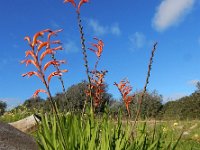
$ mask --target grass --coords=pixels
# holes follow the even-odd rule
[[[176,148],[178,150],[187,150],[191,149],[196,150],[200,149],[200,120],[186,121],[173,120],[163,121],[165,120],[160,121],[156,121],[156,127],[154,119],[149,121],[148,120],[144,121],[138,121],[135,130],[136,132],[132,133],[132,134],[136,136],[136,139],[132,139],[131,143],[135,143],[134,140],[138,141],[143,133],[143,142],[145,137],[144,134],[146,135],[151,142],[153,138],[154,129],[156,133],[154,138],[157,139],[159,138],[159,134],[162,134],[162,139],[161,137],[160,141],[166,148],[170,142],[174,145],[177,141],[182,132],[182,136]],[[80,140],[86,138],[89,131],[94,131],[99,130],[95,133],[96,137],[100,137],[101,132],[99,131],[103,128],[110,138],[113,137],[116,130],[112,132],[111,129],[116,129],[120,127],[120,120],[113,119],[104,115],[104,117],[97,118],[92,120],[89,115],[84,115],[83,121],[80,115],[74,115],[70,113],[65,114],[61,113],[59,116],[61,117],[62,131],[66,134],[64,134],[69,143],[72,139],[67,138],[68,136],[75,138],[72,140],[79,141],[81,144]],[[41,136],[45,136],[49,137],[49,141],[51,144],[53,140],[57,139],[54,145],[58,144],[60,145],[58,136],[60,135],[57,127],[55,130],[56,118],[46,114],[44,117],[42,124],[39,128],[39,132],[36,132],[33,134],[40,144],[43,145],[41,141],[45,142],[44,141],[45,137],[42,141]],[[19,120],[33,113],[21,108],[20,110],[13,110],[4,114],[4,115],[0,117],[0,120],[4,122],[10,122]],[[131,124],[135,124],[133,119],[128,125],[126,120],[121,120],[121,124],[120,133],[131,133],[127,131]],[[90,137],[84,145],[86,147],[93,141]],[[145,122],[146,123],[145,130],[143,130]],[[95,139],[96,142],[101,139]],[[47,129],[43,130],[44,126]],[[71,146],[77,145],[71,144]],[[38,139],[38,134],[40,135]],[[54,136],[50,135],[56,135]],[[101,147],[98,148],[101,149]]]
[[[156,129],[155,133],[151,135],[151,130],[146,129],[148,127],[146,123],[142,123],[133,129],[133,124],[128,121],[126,123],[121,121],[121,116],[119,116],[117,122],[109,118],[107,114],[104,114],[102,118],[95,119],[93,113],[91,112],[82,117],[78,115],[68,114],[61,114],[60,116],[61,120],[61,124],[60,124],[66,140],[63,144],[61,139],[62,137],[59,132],[55,116],[51,117],[47,115],[44,116],[38,134],[38,142],[41,149],[62,149],[65,147],[72,150],[76,149],[80,149],[82,150],[86,149],[91,149],[108,150],[106,149],[117,150],[130,149],[139,150],[170,149],[175,149],[180,139],[180,134],[177,139],[166,140],[167,135],[160,125]]]

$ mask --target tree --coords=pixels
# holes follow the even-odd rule
[[[189,119],[200,119],[200,93],[196,92],[195,92],[190,95],[191,96],[186,96],[179,99],[175,101],[171,101],[166,103],[163,108],[162,111],[163,115],[163,119],[182,119],[180,120]]]
[[[82,111],[82,110],[84,106],[85,100],[87,99],[86,95],[87,85],[88,83],[85,81],[82,82],[74,85],[73,85],[67,89],[66,93],[58,93],[54,98],[55,101],[57,102],[59,109],[69,111]],[[108,93],[107,92],[107,86],[108,88],[107,84],[104,88],[105,91],[102,96],[102,100],[100,105],[96,111],[96,112],[100,112],[104,111],[105,105],[112,99],[112,95]],[[88,99],[87,103],[90,105],[90,101]]]
[[[26,108],[30,109],[37,108],[35,109],[39,109],[43,108],[45,100],[39,97],[35,97],[37,98],[32,98],[25,100],[26,101],[22,104],[26,106]]]
[[[200,82],[199,80],[196,84],[196,88],[197,88],[195,92],[198,93],[200,93]]]
[[[150,93],[151,92],[146,92],[146,93],[142,101],[141,111],[140,113],[140,117],[144,119],[147,118],[156,118],[158,116],[160,111],[161,111],[163,105],[162,104],[162,95],[159,95],[155,89],[154,91]],[[131,108],[131,111],[132,117],[135,117],[138,107],[138,101],[140,100],[142,92],[137,92],[133,95],[135,95],[133,98],[130,108]]]
[[[0,101],[0,116],[4,114],[7,107],[7,106],[6,102]]]

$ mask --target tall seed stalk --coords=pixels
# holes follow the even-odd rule
[[[142,103],[147,90],[147,85],[148,87],[149,80],[151,73],[153,61],[155,50],[156,52],[157,45],[158,43],[156,42],[153,46],[153,48],[151,52],[151,56],[149,61],[147,74],[146,79],[145,85],[144,86],[143,91],[141,95],[141,97],[138,102],[138,109],[136,113],[135,122],[134,120],[134,125],[135,127],[136,123],[138,120],[140,113],[141,113]]]
[[[80,16],[80,12],[77,11],[77,17],[78,25],[81,37],[80,35],[81,40],[82,50],[82,51],[84,63],[84,65],[86,69],[86,74],[88,79],[89,85],[89,95],[91,106],[91,111],[93,111],[93,104],[92,95],[91,80],[89,69],[88,61],[87,58],[87,54],[86,50],[85,41],[83,29],[82,23],[81,23],[82,21]],[[87,97],[86,100],[85,100],[82,112],[82,114],[84,114],[86,105],[87,103]]]

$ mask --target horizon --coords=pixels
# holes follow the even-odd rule
[[[200,60],[198,56],[200,56],[200,20],[197,19],[200,12],[200,1],[194,0],[184,0],[180,1],[166,0],[159,1],[153,0],[148,2],[127,0],[126,2],[114,1],[91,1],[81,7],[81,15],[85,33],[87,47],[90,47],[90,43],[94,42],[93,37],[97,37],[103,40],[105,45],[101,59],[99,63],[99,69],[108,70],[105,81],[109,86],[108,92],[112,94],[115,99],[120,99],[120,94],[117,88],[112,84],[127,77],[133,88],[133,92],[142,89],[144,85],[147,72],[149,60],[154,41],[158,42],[151,73],[150,82],[147,89],[150,91],[156,90],[159,94],[163,95],[164,102],[170,99],[174,100],[189,95],[195,91],[195,85],[200,79],[200,71],[197,64],[200,64]],[[20,77],[22,74],[33,69],[30,65],[27,67],[19,62],[25,58],[25,51],[29,48],[27,42],[23,40],[26,35],[31,37],[38,31],[49,28],[53,30],[64,29],[64,31],[60,32],[56,38],[61,40],[63,44],[64,50],[57,54],[57,58],[66,60],[68,64],[62,65],[63,70],[68,68],[69,72],[63,75],[66,88],[67,88],[86,79],[85,71],[77,24],[76,14],[71,4],[63,4],[63,0],[56,1],[37,0],[33,1],[27,0],[16,1],[8,0],[0,2],[1,13],[0,17],[2,21],[0,24],[1,40],[1,51],[0,68],[1,72],[0,81],[1,85],[0,90],[0,100],[6,101],[9,107],[15,106],[24,102],[24,100],[29,99],[38,88],[43,88],[43,86],[37,78],[33,77],[29,79]],[[59,81],[54,77],[50,86],[53,95],[62,91]],[[95,57],[89,50],[88,53],[90,66],[94,65]],[[45,97],[42,93],[41,97]]]

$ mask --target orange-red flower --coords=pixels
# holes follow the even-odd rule
[[[50,42],[42,42],[38,45],[37,50],[36,54],[37,53],[36,55],[38,55],[38,54],[42,48],[46,46],[47,47],[49,43]]]
[[[34,98],[37,97],[40,92],[46,93],[48,96],[48,92],[47,94],[46,90],[42,89],[38,89],[38,91],[37,89],[33,95]]]
[[[94,39],[98,41],[98,43],[96,44],[92,43],[91,45],[97,49],[89,48],[88,49],[95,53],[98,58],[100,58],[103,51],[104,44],[102,40],[99,40],[99,39],[95,37]]]
[[[118,89],[120,92],[122,96],[122,98],[125,104],[128,114],[130,115],[130,113],[129,106],[131,102],[133,97],[134,97],[134,95],[132,96],[127,95],[132,91],[132,87],[130,86],[130,82],[126,79],[123,80],[119,82],[121,83],[117,84],[115,81],[114,86],[115,84],[118,88]]]
[[[80,7],[85,3],[89,2],[89,0],[80,0],[79,5],[78,3],[77,13],[80,13]],[[68,3],[69,1],[76,9],[76,2],[75,4],[74,0],[64,0],[64,3]]]
[[[26,40],[27,40],[30,46],[31,44],[31,40],[29,36],[27,36],[23,39]]]
[[[87,87],[90,88],[91,88],[92,92],[91,94],[93,95],[91,95],[93,98],[93,103],[94,107],[98,107],[100,104],[102,100],[103,93],[105,92],[104,86],[105,86],[104,82],[104,78],[107,72],[108,71],[101,71],[101,72],[94,70],[96,71],[92,71],[91,74],[92,74],[91,81],[91,87]],[[86,92],[87,96],[90,96],[90,93],[88,89]]]
[[[25,57],[32,56],[32,57],[34,60],[35,62],[37,58],[37,57],[34,52],[33,50],[27,50],[25,53]]]
[[[47,41],[50,42],[50,39],[52,35],[57,35],[57,33],[63,31],[63,29],[61,29],[53,31],[48,34]]]
[[[80,8],[84,2],[85,3],[89,2],[89,0],[80,0],[78,7],[77,12],[80,13]]]
[[[38,72],[34,71],[30,71],[30,72],[23,74],[22,73],[22,77],[28,76],[29,77],[33,76],[34,75],[35,75],[40,78],[41,78],[41,76]]]
[[[62,64],[67,62],[64,60],[58,60],[60,61],[54,60],[52,60],[48,62],[44,65],[43,70],[46,71],[46,70],[50,65],[59,66],[60,66],[61,62]]]
[[[39,69],[39,65],[38,64],[35,60],[28,59],[26,60],[21,61],[21,63],[26,63],[26,66],[30,65],[28,64],[32,64],[38,69]]]
[[[73,6],[76,7],[76,2],[75,4],[74,0],[64,0],[64,4],[65,3],[69,2],[72,3]]]
[[[53,72],[48,76],[48,84],[49,84],[52,77],[55,76],[62,76],[62,73],[67,72],[69,71],[67,70],[61,70]]]
[[[35,45],[36,43],[37,45],[37,39],[39,36],[43,36],[45,32],[53,32],[49,29],[45,29],[47,30],[43,30],[39,32],[38,32],[33,36],[33,40],[31,46],[34,47]]]

